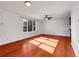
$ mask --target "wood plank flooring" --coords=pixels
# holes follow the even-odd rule
[[[74,57],[75,55],[73,49],[71,45],[71,42],[69,41],[71,41],[69,37],[65,37],[61,36],[51,35],[50,35],[43,34],[39,35],[25,39],[18,41],[7,44],[0,46],[0,57]],[[31,43],[28,42],[31,40],[33,40],[40,37],[44,37],[54,39],[59,40],[58,44],[55,49],[53,54],[50,54],[50,53],[46,51]]]

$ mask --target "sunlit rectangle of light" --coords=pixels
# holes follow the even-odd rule
[[[34,40],[30,40],[32,41],[28,41],[31,43],[38,46],[38,45],[41,43]]]
[[[36,38],[33,40],[40,40],[42,38]]]
[[[53,42],[59,42],[59,40],[53,39],[47,39]]]
[[[35,40],[48,45],[54,47],[58,46],[57,45],[57,44],[58,43],[54,42],[44,39],[33,39]]]
[[[44,44],[41,44],[39,47],[44,50],[52,54],[53,54],[53,53],[55,49],[55,48],[48,46]]]
[[[39,37],[42,39],[47,39],[49,38],[43,37]]]

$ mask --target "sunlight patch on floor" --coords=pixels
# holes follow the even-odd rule
[[[53,39],[47,39],[53,42],[59,42],[59,40]]]
[[[42,39],[49,39],[46,37],[39,37]]]
[[[34,40],[32,40],[28,42],[35,44],[33,45],[39,45],[41,43]]]
[[[53,53],[55,49],[55,48],[48,46],[44,44],[41,44],[39,47],[44,50],[52,54],[53,54]]]
[[[45,39],[41,39],[37,40],[39,39],[33,39],[35,40],[48,45],[54,47],[58,46],[57,45],[57,43],[55,42],[50,41]]]
[[[52,54],[54,53],[52,52],[54,52],[57,45],[59,41],[59,40],[47,38],[48,37],[38,37],[40,38],[36,38],[33,40],[28,41],[33,44],[46,51]]]

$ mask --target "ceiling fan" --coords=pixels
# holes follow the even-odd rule
[[[47,15],[45,15],[44,20],[44,21],[47,20],[52,20],[53,17],[51,17]]]

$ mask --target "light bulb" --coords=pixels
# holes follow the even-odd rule
[[[31,6],[31,2],[29,1],[25,1],[25,5],[29,7]]]

